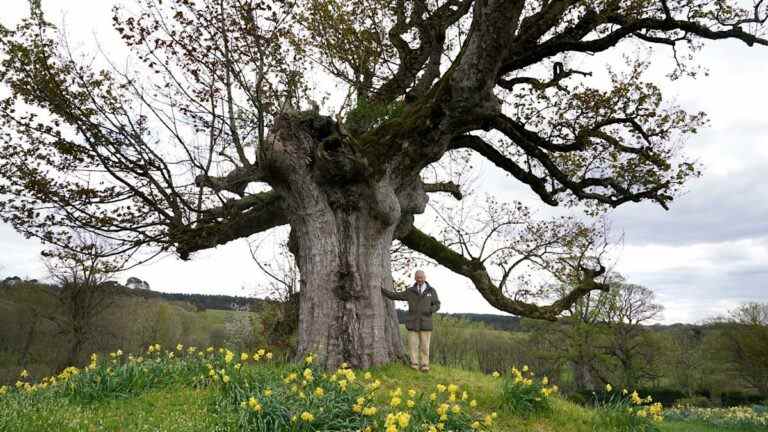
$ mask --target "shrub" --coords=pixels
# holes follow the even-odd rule
[[[682,398],[676,401],[675,405],[697,407],[702,407],[706,408],[714,406],[711,400],[705,397],[701,396],[694,396],[687,398]]]
[[[268,301],[263,303],[258,315],[253,315],[255,332],[258,338],[258,344],[271,347],[276,351],[280,352],[282,357],[287,358],[292,358],[295,354],[296,339],[298,330],[299,298],[299,294],[293,294],[284,301]]]
[[[732,407],[759,404],[767,397],[763,395],[749,394],[738,391],[732,392],[723,392],[721,395],[721,403],[723,407]]]

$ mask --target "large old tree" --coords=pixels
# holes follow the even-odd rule
[[[115,255],[144,247],[157,252],[174,251],[185,260],[193,253],[284,225],[290,226],[289,244],[301,274],[299,353],[316,352],[328,368],[345,361],[363,367],[388,361],[402,354],[393,306],[380,295],[380,288],[392,286],[391,248],[414,251],[469,279],[489,303],[501,310],[533,318],[554,319],[588,291],[603,288],[598,235],[571,219],[529,223],[527,209],[490,200],[490,209],[473,220],[473,230],[459,228],[431,235],[413,226],[414,215],[424,213],[429,193],[446,192],[461,200],[460,184],[440,176],[445,160],[482,156],[551,205],[583,206],[591,216],[627,202],[653,201],[665,208],[698,168],[679,153],[681,139],[697,130],[704,118],[663,101],[659,87],[643,80],[650,48],[675,60],[668,78],[696,75],[695,55],[704,40],[735,39],[749,45],[768,45],[764,37],[766,7],[761,1],[743,8],[726,0],[137,0],[130,8],[114,10],[113,26],[135,57],[124,65],[73,52],[63,33],[47,23],[38,0],[30,0],[31,16],[12,29],[0,28],[2,95],[0,102],[0,217],[22,232],[52,244],[67,246],[73,229],[98,234],[113,243]],[[526,278],[509,277],[525,263],[571,281],[571,291],[542,303]],[[326,105],[323,90],[334,100],[346,95],[341,103]]]

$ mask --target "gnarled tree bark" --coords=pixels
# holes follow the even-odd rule
[[[283,205],[291,230],[289,246],[297,261],[301,277],[298,355],[316,353],[322,365],[333,368],[344,361],[355,367],[368,367],[404,357],[397,320],[392,302],[382,298],[380,288],[392,288],[390,249],[401,214],[401,204],[395,189],[400,179],[387,174],[378,180],[371,176],[365,160],[356,154],[351,138],[342,134],[330,118],[301,113],[280,116],[259,152],[260,164],[274,188],[283,198]]]

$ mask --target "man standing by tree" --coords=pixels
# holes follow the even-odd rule
[[[417,270],[415,274],[415,284],[403,292],[393,292],[382,288],[382,294],[392,300],[407,301],[409,307],[405,324],[408,331],[408,342],[410,353],[411,368],[425,372],[429,372],[429,347],[431,334],[433,327],[431,315],[439,310],[440,302],[435,290],[426,280],[425,271]]]

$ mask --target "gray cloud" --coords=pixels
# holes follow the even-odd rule
[[[626,275],[634,282],[653,288],[657,295],[659,302],[666,307],[664,322],[698,322],[722,313],[742,302],[751,301],[768,302],[768,270],[765,265],[756,265],[751,268],[735,268],[730,271],[721,269],[679,268],[657,272],[630,272]]]
[[[755,167],[751,169],[729,175],[708,175],[691,183],[689,192],[675,200],[668,211],[650,203],[629,204],[618,208],[609,216],[615,227],[623,229],[626,235],[626,243],[636,245],[657,244],[680,245],[707,242],[719,242],[768,236],[768,188],[759,186],[765,183],[765,173],[763,168]]]

